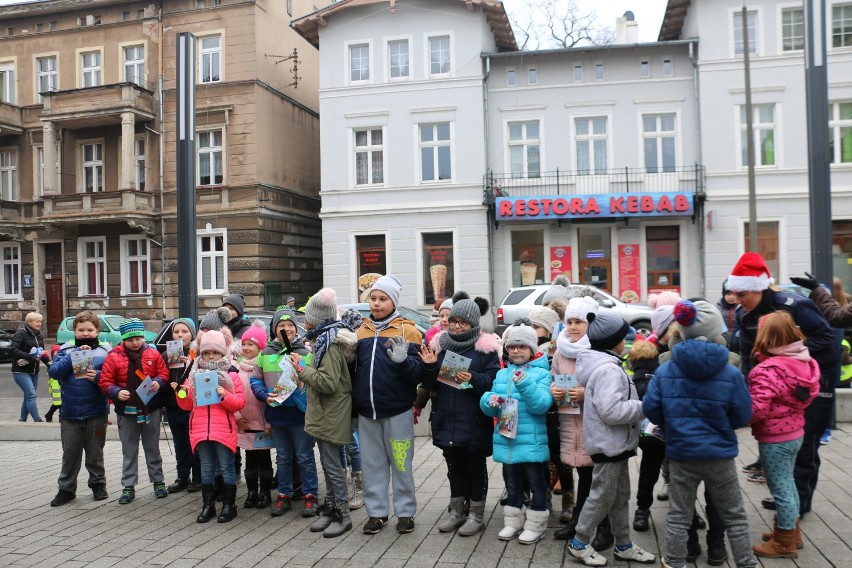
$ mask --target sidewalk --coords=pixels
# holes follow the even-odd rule
[[[242,482],[238,487],[238,518],[229,524],[195,524],[195,518],[200,509],[200,494],[181,493],[156,501],[140,455],[140,481],[135,502],[122,507],[116,503],[120,490],[121,451],[118,441],[108,441],[105,449],[109,500],[95,503],[86,485],[86,471],[81,472],[77,501],[54,509],[47,505],[55,493],[61,449],[58,441],[0,441],[0,472],[5,481],[0,488],[0,566],[101,567],[118,566],[220,567],[349,566],[362,568],[480,566],[530,567],[579,566],[566,554],[564,542],[555,541],[550,534],[558,526],[557,515],[551,515],[549,535],[533,547],[497,541],[496,534],[502,527],[502,512],[497,502],[503,486],[499,466],[489,461],[490,485],[486,511],[487,529],[478,536],[466,538],[439,533],[435,526],[445,509],[449,493],[443,457],[428,438],[416,438],[415,473],[419,509],[413,534],[397,535],[394,520],[378,535],[368,536],[360,533],[366,518],[365,508],[352,513],[356,529],[341,538],[329,540],[307,530],[313,520],[300,518],[295,510],[280,518],[271,518],[268,510],[242,509],[246,488]],[[852,455],[852,435],[839,429],[831,443],[821,449],[823,465],[813,513],[808,515],[802,525],[805,547],[796,561],[785,560],[763,561],[765,567],[797,566],[802,568],[843,567],[852,564],[848,535],[852,534],[852,480],[848,469]],[[746,482],[743,474],[740,484],[745,494],[753,542],[772,524],[772,512],[761,509],[759,500],[769,494],[764,486]],[[633,533],[635,543],[658,555],[663,539],[667,503],[655,503],[652,509],[653,528],[648,533]],[[758,448],[748,432],[742,429],[740,465],[751,462]],[[160,442],[168,483],[174,479],[174,460],[166,441]],[[631,459],[631,476],[635,489],[639,460]],[[608,551],[609,566],[628,566],[626,562],[614,562]],[[702,555],[696,566],[706,566],[706,557]],[[31,423],[20,426],[30,429],[42,427]]]

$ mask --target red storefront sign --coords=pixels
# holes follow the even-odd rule
[[[691,215],[693,211],[693,194],[678,192],[658,192],[659,193],[579,195],[573,196],[501,197],[496,200],[496,220],[501,221],[547,219],[587,219],[621,217],[652,217],[676,215]]]
[[[621,295],[621,300],[627,303],[635,303],[640,301],[641,285],[641,276],[639,246],[636,244],[619,244],[618,249],[619,273],[619,291]]]
[[[559,275],[564,275],[568,278],[569,282],[573,281],[571,268],[572,264],[571,247],[563,246],[565,247],[550,247],[550,283]]]

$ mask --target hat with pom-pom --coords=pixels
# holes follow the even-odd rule
[[[567,324],[568,320],[574,319],[587,322],[589,313],[597,313],[600,304],[592,297],[586,296],[581,297],[571,298],[565,311],[564,320]]]
[[[210,311],[201,319],[198,326],[199,330],[220,330],[231,318],[231,314],[229,309],[225,307],[221,307]]]
[[[261,327],[253,325],[245,330],[241,338],[241,343],[249,342],[254,343],[261,351],[266,348],[268,339],[265,330]]]
[[[547,290],[542,298],[542,304],[547,305],[556,299],[561,299],[567,302],[576,295],[569,287],[570,283],[568,279],[564,275],[560,275],[553,281],[553,285]]]
[[[472,300],[467,297],[456,300],[454,299],[448,319],[458,318],[468,322],[473,327],[479,327],[480,323],[480,318],[488,311],[489,305],[488,301],[484,298],[478,297]]]
[[[211,351],[220,353],[224,356],[228,356],[228,344],[227,339],[221,331],[215,330],[209,330],[202,334],[199,340],[199,352],[202,353]]]
[[[320,325],[327,320],[334,320],[339,317],[337,305],[337,299],[336,292],[331,288],[324,288],[312,295],[304,310],[306,323],[315,327]]]
[[[727,289],[734,292],[747,291],[762,291],[767,289],[774,281],[764,260],[758,253],[752,252],[748,252],[742,255],[733,269],[727,280]]]
[[[716,307],[708,302],[701,300],[694,302],[683,300],[674,306],[673,311],[674,320],[678,326],[680,334],[683,339],[695,339],[701,337],[711,340],[715,339],[721,335],[723,324],[722,316]]]

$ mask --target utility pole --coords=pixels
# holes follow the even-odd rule
[[[753,119],[753,110],[751,96],[750,61],[750,53],[748,23],[748,13],[745,4],[741,11],[745,84],[746,151],[747,155],[749,219],[749,237],[748,252],[759,252],[758,245],[758,234],[756,200],[755,167]]]
[[[196,39],[193,34],[185,32],[177,34],[177,78],[176,105],[177,137],[176,152],[177,180],[177,233],[179,316],[197,322],[198,314],[197,281],[196,203],[195,138],[195,67]]]
[[[805,49],[805,80],[807,115],[808,155],[808,172],[810,208],[811,268],[818,281],[831,285],[833,277],[832,250],[831,197],[827,88],[826,49],[826,11],[825,0],[803,0]]]

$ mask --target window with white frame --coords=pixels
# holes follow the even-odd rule
[[[220,294],[225,291],[227,283],[227,233],[226,229],[217,230],[210,229],[198,232],[197,238],[198,256],[198,265],[200,269],[198,273],[198,288],[199,294],[206,295]]]
[[[362,82],[369,81],[370,77],[370,56],[368,44],[358,44],[349,46],[350,70],[350,82]]]
[[[782,10],[782,51],[798,51],[804,49],[804,21],[802,8],[786,8]]]
[[[20,297],[21,283],[21,270],[20,247],[19,243],[8,242],[4,242],[0,244],[0,263],[2,263],[2,270],[0,270],[0,297],[11,298]]]
[[[836,5],[832,7],[832,47],[836,48],[852,46],[852,4],[844,4],[842,5]]]
[[[640,78],[651,78],[650,62],[647,60],[640,60]]]
[[[755,166],[776,166],[775,143],[775,133],[776,125],[775,108],[774,104],[753,105],[753,126],[755,157]],[[741,163],[744,168],[748,165],[746,108],[741,105],[740,110],[741,134]]]
[[[0,199],[7,201],[13,201],[17,200],[17,152],[14,150],[2,150],[0,153]]]
[[[513,177],[539,178],[541,174],[540,121],[536,120],[525,122],[509,122],[508,127],[508,141],[511,173]]]
[[[517,82],[516,77],[516,69],[512,68],[507,69],[506,81],[508,87],[512,87],[516,86]]]
[[[78,273],[80,290],[79,296],[106,296],[107,291],[106,282],[106,240],[102,237],[97,238],[82,238],[78,240],[79,262],[79,269]]]
[[[86,193],[100,192],[103,191],[104,172],[103,149],[103,144],[99,143],[81,144],[83,179],[83,186],[82,191]]]
[[[579,64],[574,64],[574,82],[582,82],[584,78],[584,74],[583,65]]]
[[[199,72],[199,83],[212,83],[221,81],[222,51],[222,39],[220,35],[213,35],[199,38],[199,61],[200,65]]]
[[[832,163],[837,164],[852,164],[852,101],[847,101],[843,102],[836,102],[831,104],[829,110],[830,150],[829,155]]]
[[[600,81],[604,80],[605,76],[604,64],[603,63],[599,63],[595,65],[595,79],[599,81]]]
[[[384,160],[383,131],[380,127],[375,129],[362,129],[354,130],[355,174],[355,185],[363,185],[380,184],[384,183]]]
[[[123,47],[124,69],[124,81],[132,82],[140,86],[144,86],[145,62],[145,51],[142,45]]]
[[[676,163],[676,146],[675,113],[665,113],[663,114],[651,114],[643,115],[643,139],[645,168],[647,173],[670,172],[675,171]]]
[[[58,79],[57,60],[56,56],[49,56],[37,59],[36,65],[37,69],[37,89],[38,87],[37,99],[39,103],[43,103],[43,97],[41,93],[54,91],[58,90]]]
[[[121,272],[122,284],[121,295],[150,295],[150,265],[149,242],[145,236],[121,236]]]
[[[44,194],[45,181],[44,176],[45,176],[44,157],[44,150],[43,146],[34,146],[34,154],[36,162],[36,175],[38,195],[41,196]]]
[[[673,76],[673,62],[671,58],[664,58],[662,63],[663,73],[663,77],[669,77]]]
[[[198,185],[202,186],[213,185],[220,185],[224,182],[223,171],[223,132],[220,128],[215,130],[197,132],[198,180]]]
[[[608,167],[608,136],[607,117],[584,117],[575,119],[576,167],[580,175],[586,175],[590,173],[599,174],[605,174]]]
[[[144,191],[146,187],[145,181],[146,179],[146,164],[145,139],[136,139],[134,144],[135,150],[135,154],[134,158],[135,162],[135,188],[139,191]]]
[[[450,73],[451,67],[450,44],[450,36],[429,37],[430,67],[430,75],[444,75]]]
[[[528,74],[527,81],[528,85],[537,85],[538,81],[537,76],[537,68],[533,67],[528,68]]]
[[[733,13],[734,50],[736,55],[740,55],[744,54],[743,47],[744,40],[743,35],[743,23],[742,12],[739,10]],[[757,54],[757,28],[756,24],[757,16],[757,11],[747,11],[747,30],[749,43],[748,44],[749,54]]]
[[[15,104],[15,88],[14,65],[10,63],[0,63],[0,102]]]
[[[102,70],[101,63],[101,51],[94,51],[90,52],[81,53],[81,88],[97,86],[101,85]]]
[[[408,40],[396,40],[388,42],[389,70],[390,79],[401,79],[409,77],[409,44]]]
[[[420,138],[421,172],[421,181],[440,181],[452,179],[451,156],[451,135],[450,122],[419,124]]]

